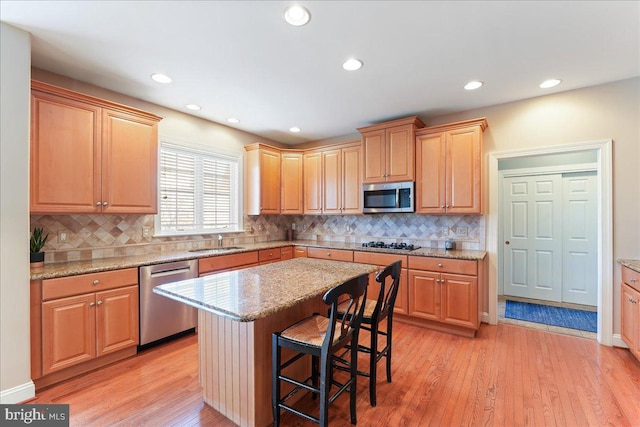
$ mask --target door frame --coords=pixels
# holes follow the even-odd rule
[[[600,344],[611,346],[613,342],[613,283],[612,182],[612,139],[564,144],[562,145],[503,151],[489,154],[489,175],[488,179],[489,207],[487,218],[487,230],[486,249],[489,260],[488,313],[483,314],[483,320],[491,324],[497,324],[497,311],[498,283],[502,284],[501,268],[501,245],[497,245],[502,236],[499,214],[500,172],[498,168],[499,160],[536,156],[549,154],[572,153],[592,150],[596,152],[596,163],[598,194],[597,232],[598,270],[598,317],[597,340]]]

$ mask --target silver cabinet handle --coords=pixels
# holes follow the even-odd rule
[[[634,278],[633,278],[629,280],[633,283],[637,282],[638,281]]]
[[[97,203],[96,201],[96,206],[101,206],[102,204],[99,200]]]
[[[100,283],[99,280],[95,279],[94,281],[93,279],[93,285],[98,285]]]
[[[441,209],[444,209],[445,207],[445,205],[441,205]]]
[[[103,304],[103,300],[102,302],[101,300],[97,302],[98,307],[99,306]]]
[[[329,253],[325,254],[329,257],[331,256],[331,253]]]
[[[444,264],[440,263],[439,262],[438,267],[443,267],[443,265]]]
[[[109,203],[105,201],[101,204],[104,206],[107,206],[108,204]]]
[[[446,207],[447,209],[451,206],[447,204]]]
[[[91,307],[95,306],[95,302],[90,302],[92,303],[89,303],[90,308]]]

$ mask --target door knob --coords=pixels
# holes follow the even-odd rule
[[[508,241],[505,241],[505,244],[508,245],[510,244],[510,241],[506,240]]]

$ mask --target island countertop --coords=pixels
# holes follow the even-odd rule
[[[236,321],[247,322],[266,317],[274,313],[319,295],[337,285],[354,277],[376,271],[380,268],[374,265],[307,258],[295,258],[295,259],[238,270],[219,273],[213,275],[160,285],[154,288],[154,292],[169,298]]]

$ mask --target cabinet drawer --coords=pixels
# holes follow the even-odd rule
[[[116,288],[138,284],[138,268],[130,268],[126,269],[118,270],[74,276],[43,280],[42,285],[42,298],[44,301],[53,299]]]
[[[213,271],[233,269],[233,268],[245,265],[254,264],[258,263],[258,252],[255,251],[250,252],[226,255],[199,259],[199,274],[201,274]]]
[[[281,252],[280,248],[276,248],[274,249],[270,249],[260,250],[259,253],[258,258],[259,262],[267,262],[271,261],[278,260],[281,258]]]
[[[290,247],[285,247],[281,248],[280,252],[281,254],[281,259],[284,260],[292,259],[293,257],[293,247],[289,246]]]
[[[294,250],[294,258],[305,257],[309,256],[308,255],[307,247],[295,247]]]
[[[332,249],[314,248],[308,248],[308,257],[340,261],[353,262],[353,251],[345,250]]]
[[[407,268],[407,256],[401,255],[389,254],[366,252],[354,251],[354,262],[358,263],[371,264],[381,266],[386,266],[398,261],[402,262],[401,268]]]
[[[452,273],[468,275],[477,275],[477,261],[473,260],[465,260],[427,257],[409,256],[408,259],[409,269],[425,270],[439,272]]]
[[[640,292],[640,273],[637,272],[623,265],[622,270],[622,278],[623,282],[636,290]]]

